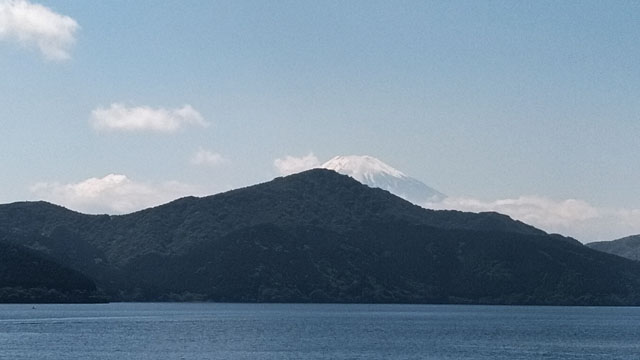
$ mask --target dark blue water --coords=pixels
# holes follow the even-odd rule
[[[0,359],[336,359],[627,359],[640,358],[640,308],[540,307],[399,305],[299,305],[277,304],[188,304],[118,303],[98,305],[37,305],[34,310],[31,305],[0,305]]]

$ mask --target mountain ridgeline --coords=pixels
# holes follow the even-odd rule
[[[640,235],[634,235],[611,241],[599,241],[586,244],[590,248],[615,255],[633,260],[640,261]]]
[[[376,158],[368,156],[349,155],[351,156],[337,156],[322,164],[321,168],[332,170],[351,177],[366,185],[383,189],[406,200],[418,205],[424,205],[428,203],[438,202],[444,199],[445,195],[414,178],[408,176],[396,169]]]
[[[190,197],[127,215],[83,215],[49,203],[17,203],[0,206],[0,230],[4,231],[0,241],[27,248],[91,278],[110,300],[163,301],[202,300],[206,301],[283,302],[444,303],[501,304],[640,305],[640,267],[638,263],[593,250],[572,239],[550,234],[500,214],[429,210],[416,206],[385,191],[363,185],[351,178],[326,169],[315,169],[253,186],[203,198]]]
[[[60,265],[52,260],[43,257],[31,250],[4,242],[0,242],[0,302],[25,303],[70,302],[94,302],[105,301],[96,292],[96,284],[90,279],[79,272]]]

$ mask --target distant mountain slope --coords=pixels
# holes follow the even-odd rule
[[[383,189],[393,193],[393,194],[418,205],[423,205],[429,202],[436,202],[445,198],[445,195],[414,178],[408,176],[378,159],[370,156],[353,156],[337,156],[324,163],[321,168],[332,170],[351,177],[366,185]]]
[[[472,303],[529,304],[640,305],[640,264],[590,249],[571,239],[552,235],[500,214],[425,210],[380,189],[368,187],[349,177],[324,169],[316,169],[245,188],[203,198],[184,198],[161,206],[122,216],[93,216],[80,214],[48,203],[17,203],[0,206],[0,230],[6,231],[13,240],[93,277],[115,300],[205,300],[228,301],[359,302]]]
[[[634,235],[611,241],[604,241],[594,242],[586,244],[589,247],[596,250],[612,254],[638,261],[640,260],[640,235]]]
[[[96,287],[93,281],[76,271],[64,267],[51,260],[46,259],[32,251],[18,246],[0,242],[0,302],[34,303],[47,302],[92,302],[100,300],[95,295]]]

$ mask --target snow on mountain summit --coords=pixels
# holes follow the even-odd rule
[[[422,206],[426,203],[439,201],[445,198],[446,196],[434,189],[394,168],[378,159],[367,155],[361,156],[352,155],[350,156],[337,156],[324,163],[321,168],[329,169],[351,177],[368,186],[381,188],[418,205]]]
[[[332,170],[337,172],[346,174],[363,183],[374,180],[375,176],[382,173],[398,178],[406,177],[406,175],[400,171],[388,165],[376,158],[367,155],[361,156],[352,155],[350,156],[337,156],[324,163],[321,167]]]

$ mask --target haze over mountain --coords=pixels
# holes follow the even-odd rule
[[[593,242],[586,244],[590,248],[619,256],[633,260],[640,261],[640,235],[632,235],[620,239],[609,241],[603,241]]]
[[[415,204],[422,205],[428,202],[439,202],[447,196],[416,179],[409,176],[374,157],[366,155],[363,156],[352,155],[348,156],[336,156],[319,166],[351,177],[366,185],[383,189]]]
[[[202,198],[188,197],[157,207],[121,216],[85,215],[44,202],[0,205],[0,228],[7,232],[4,241],[30,248],[91,277],[112,300],[202,300],[228,301],[361,302],[548,304],[640,304],[640,264],[590,249],[569,238],[552,235],[498,213],[469,213],[423,209],[380,189],[368,187],[349,177],[324,169],[315,169],[246,188]]]

